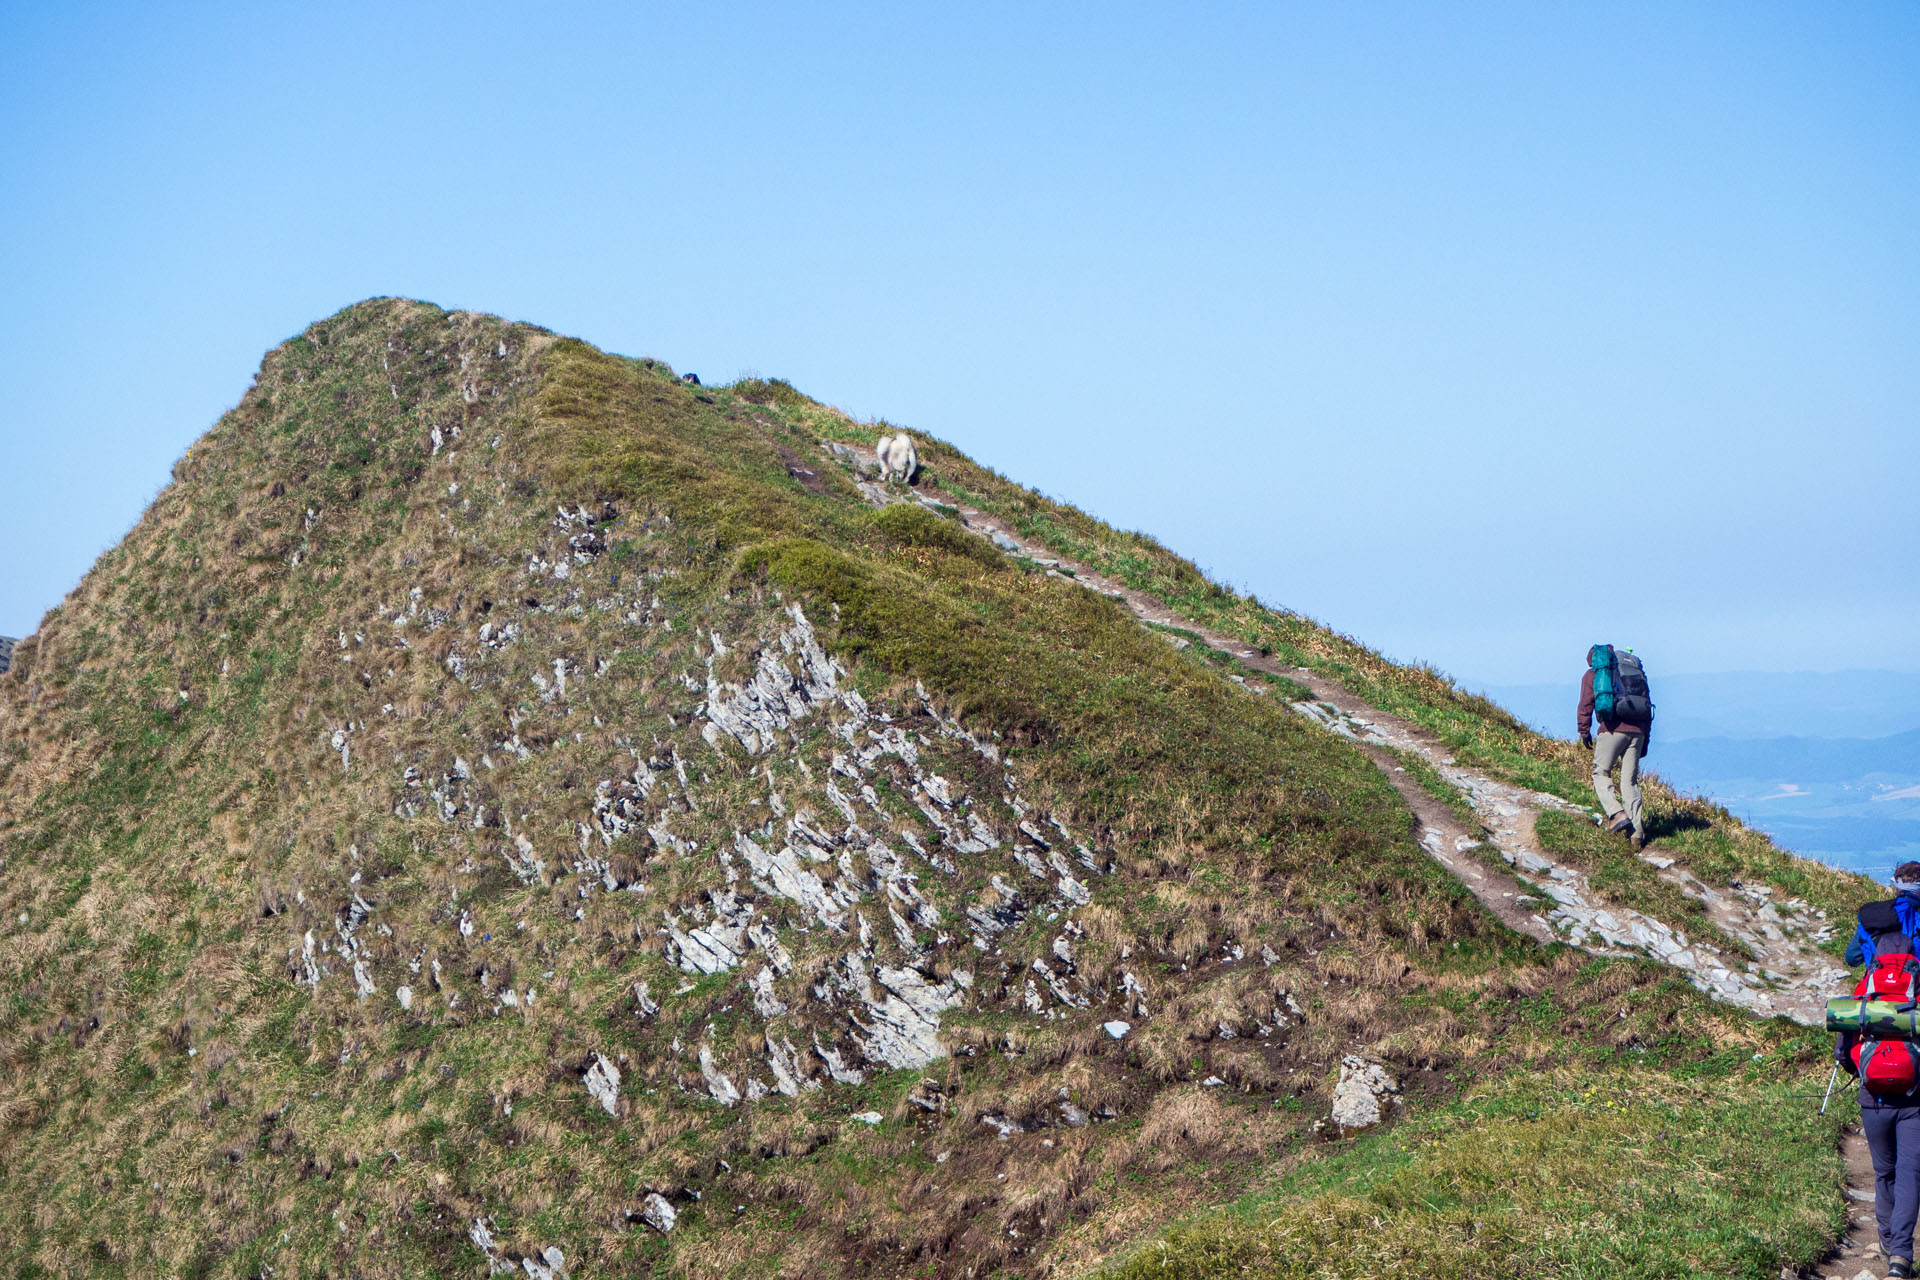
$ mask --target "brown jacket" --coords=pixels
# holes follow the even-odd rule
[[[1622,732],[1641,735],[1644,747],[1650,744],[1652,713],[1643,720],[1619,719],[1612,721],[1595,721],[1594,671],[1589,667],[1583,677],[1577,714],[1578,725],[1577,736],[1583,740],[1591,736],[1589,725],[1597,724],[1601,732]]]

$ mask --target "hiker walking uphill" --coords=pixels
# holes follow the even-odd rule
[[[1577,713],[1579,741],[1594,752],[1592,781],[1608,828],[1617,831],[1632,830],[1634,843],[1643,848],[1647,842],[1637,773],[1649,747],[1654,708],[1643,666],[1630,649],[1615,650],[1611,645],[1593,645],[1588,654],[1588,667],[1583,676]],[[1617,764],[1621,771],[1620,794],[1616,795],[1611,775]]]
[[[1920,1047],[1911,1038],[1911,1029],[1888,1024],[1875,1029],[1864,1014],[1853,1024],[1861,1029],[1842,1031],[1834,1050],[1840,1067],[1859,1077],[1862,1124],[1875,1170],[1875,1211],[1881,1247],[1889,1262],[1889,1277],[1912,1277],[1916,1218],[1920,1218]],[[1908,862],[1895,869],[1893,899],[1868,903],[1858,911],[1856,935],[1847,952],[1848,964],[1863,963],[1867,969],[1854,994],[1861,1010],[1884,1004],[1896,1010],[1910,1008],[1920,990],[1920,961],[1915,958],[1916,936],[1920,934],[1920,862]],[[1832,1005],[1851,1005],[1854,1001],[1834,1001]]]

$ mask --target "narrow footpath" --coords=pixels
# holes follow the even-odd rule
[[[1849,1218],[1847,1230],[1832,1258],[1812,1274],[1822,1280],[1881,1280],[1885,1275],[1886,1260],[1880,1249],[1874,1210],[1874,1174],[1866,1140],[1856,1125],[1846,1133],[1842,1149],[1847,1175],[1845,1194]]]
[[[869,479],[877,465],[871,450],[839,443],[820,444],[823,455],[848,469],[866,498],[876,505],[906,501],[958,511],[965,527],[1052,575],[1123,602],[1145,624],[1178,629],[1237,659],[1244,669],[1282,677],[1312,694],[1290,704],[1295,712],[1348,739],[1372,759],[1412,810],[1420,825],[1419,843],[1503,923],[1542,942],[1561,941],[1597,955],[1641,955],[1682,970],[1700,990],[1762,1016],[1784,1015],[1808,1026],[1822,1025],[1825,999],[1848,977],[1819,947],[1833,937],[1833,925],[1801,899],[1779,901],[1768,886],[1711,886],[1657,853],[1640,854],[1656,875],[1705,905],[1707,919],[1751,949],[1749,960],[1642,912],[1607,902],[1578,868],[1558,863],[1541,848],[1533,827],[1540,813],[1557,810],[1587,817],[1587,811],[1551,795],[1518,787],[1460,764],[1422,728],[1371,706],[1322,674],[1281,661],[1180,614],[1155,597],[1128,587],[1021,536],[1003,522],[923,482],[919,489]],[[1469,823],[1425,790],[1401,763],[1396,751],[1417,755],[1468,800],[1477,821]],[[1251,696],[1275,696],[1271,686],[1235,675]]]

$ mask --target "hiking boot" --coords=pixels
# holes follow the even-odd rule
[[[1607,829],[1616,832],[1625,832],[1632,826],[1631,818],[1623,811],[1611,817],[1607,824]]]
[[[1911,1259],[1895,1256],[1889,1262],[1888,1274],[1889,1278],[1910,1278],[1914,1275]]]
[[[1632,837],[1632,843],[1636,850],[1643,850],[1650,844],[1650,838],[1648,834],[1644,832],[1636,832]]]

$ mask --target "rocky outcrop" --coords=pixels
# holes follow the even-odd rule
[[[713,647],[708,657],[705,713],[709,722],[702,732],[708,742],[717,746],[723,734],[734,738],[751,756],[771,751],[778,733],[809,714],[815,705],[832,698],[842,669],[825,654],[799,605],[789,607],[792,624],[778,635],[777,644],[760,650],[755,674],[745,685],[720,683],[712,673],[713,662],[727,652],[718,633],[710,633]]]
[[[893,1068],[914,1068],[923,1066],[946,1054],[938,1040],[941,1013],[961,1003],[961,991],[953,981],[934,984],[913,969],[879,967],[875,975],[885,994],[876,1001],[870,989],[863,994],[866,1019],[854,1014],[855,1038],[866,1060]]]
[[[677,683],[702,696],[688,725],[670,720],[666,728],[698,731],[699,741],[654,730],[645,748],[623,739],[633,770],[583,786],[584,808],[567,822],[578,851],[559,860],[490,775],[551,748],[537,717],[561,716],[608,667],[605,659],[542,658],[532,678],[542,711],[513,710],[507,728],[433,762],[398,762],[393,816],[459,831],[518,885],[573,901],[576,920],[603,894],[648,895],[647,865],[660,857],[691,865],[679,881],[695,894],[659,904],[652,928],[668,961],[693,979],[739,975],[745,1005],[764,1025],[765,1059],[732,1062],[720,1043],[699,1044],[697,1090],[724,1106],[864,1079],[868,1069],[918,1069],[942,1057],[941,1017],[969,1000],[971,970],[936,958],[955,945],[998,959],[1008,930],[1038,913],[1065,930],[1042,954],[1004,958],[1030,975],[1025,1005],[1045,1018],[1090,1008],[1106,999],[1074,966],[1072,913],[1092,901],[1091,882],[1113,866],[1056,817],[1023,796],[996,743],[943,713],[920,685],[908,706],[874,706],[848,685],[799,604],[785,603],[758,637],[700,628],[696,652],[707,665],[705,681],[683,672]],[[313,990],[343,969],[362,1000],[390,988],[406,1012],[426,1014],[411,975],[381,981],[385,955],[361,936],[376,907],[350,882],[329,931],[307,930],[289,955],[289,974]],[[712,823],[697,793],[705,746],[746,755],[763,786],[764,824],[742,830]],[[482,686],[505,659],[492,640],[509,635],[513,624],[486,620],[476,652],[449,649],[466,681]],[[561,512],[569,550],[547,547],[530,558],[542,577],[598,553],[597,532],[583,544],[579,514]],[[477,970],[482,1005],[493,1015],[534,1009],[537,991]],[[609,1115],[619,1116],[620,1068],[596,1052],[579,1076],[590,1097]],[[397,628],[448,625],[418,588],[391,615]],[[412,964],[453,1011],[463,998],[437,959],[421,953]],[[642,979],[632,985],[632,1016],[657,1017],[672,995]],[[360,765],[351,721],[323,740],[345,774]],[[940,900],[968,865],[987,860],[984,888],[970,900]],[[794,952],[808,950],[816,967],[830,945],[831,982],[802,981]],[[673,622],[656,598],[628,623],[670,634]],[[463,902],[449,909],[461,938],[487,943]],[[347,654],[361,633],[339,628]],[[743,682],[720,675],[744,666],[753,673]]]

